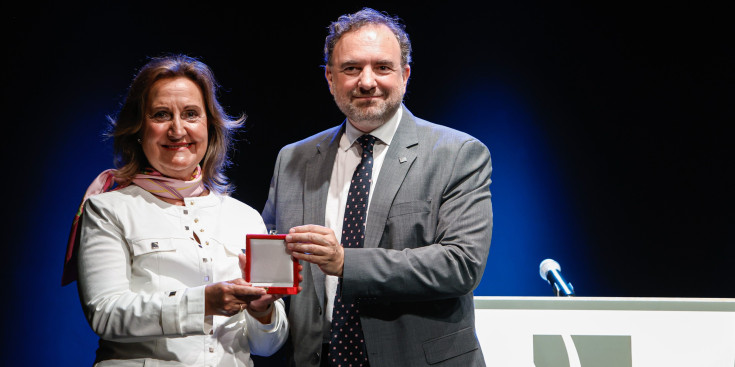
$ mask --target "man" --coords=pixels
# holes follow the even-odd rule
[[[366,7],[355,14],[345,15],[331,25],[325,46],[325,78],[339,108],[347,117],[343,124],[283,148],[278,157],[263,217],[268,227],[287,234],[287,247],[304,265],[302,291],[291,298],[289,315],[294,351],[292,365],[301,366],[484,366],[484,360],[475,334],[472,290],[480,283],[491,241],[492,213],[489,188],[491,168],[489,151],[482,143],[466,134],[416,118],[401,104],[410,73],[410,43],[402,25],[395,19]]]

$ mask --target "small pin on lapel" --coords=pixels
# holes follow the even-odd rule
[[[399,160],[400,163],[405,163],[407,160],[407,158],[405,157],[400,157]]]

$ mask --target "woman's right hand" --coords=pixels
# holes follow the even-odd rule
[[[240,278],[234,280],[219,282],[205,286],[205,316],[211,315],[230,316],[234,315],[247,308],[250,302],[257,299],[266,294],[265,289],[256,287]]]

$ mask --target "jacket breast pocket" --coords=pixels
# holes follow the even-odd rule
[[[228,257],[238,257],[238,255],[245,252],[246,245],[245,242],[237,244],[238,243],[225,243],[215,238],[210,237],[209,241],[212,242],[212,245],[221,246],[224,250],[225,255]]]
[[[389,220],[390,219],[397,217],[411,214],[428,213],[431,209],[430,205],[432,200],[417,200],[413,201],[398,203],[394,203],[391,207],[388,216]]]
[[[150,290],[167,289],[171,288],[175,289],[185,284],[194,282],[198,278],[198,265],[194,260],[194,244],[189,239],[167,238],[142,238],[130,241],[132,250],[131,263],[131,287]],[[193,248],[187,251],[189,247]]]
[[[432,223],[431,206],[431,200],[418,200],[393,204],[390,209],[386,223],[381,245],[385,247],[400,250],[407,248],[413,248],[423,246],[432,243],[434,237],[436,225]]]
[[[145,238],[131,241],[131,245],[133,252],[133,256],[136,257],[163,252],[177,251],[171,238]]]

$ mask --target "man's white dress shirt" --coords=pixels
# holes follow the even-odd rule
[[[360,164],[362,155],[362,147],[355,141],[365,133],[358,130],[347,121],[345,132],[341,137],[331,176],[326,206],[325,225],[334,231],[337,240],[341,241],[342,226],[349,186],[356,167]],[[365,223],[369,214],[369,206],[387,150],[398,127],[402,114],[402,108],[399,108],[395,114],[384,124],[369,133],[377,138],[373,152],[373,165],[371,187],[369,192],[368,207],[365,217]],[[328,343],[335,296],[338,283],[338,277],[327,275],[325,279],[326,304],[325,308],[324,339]]]

